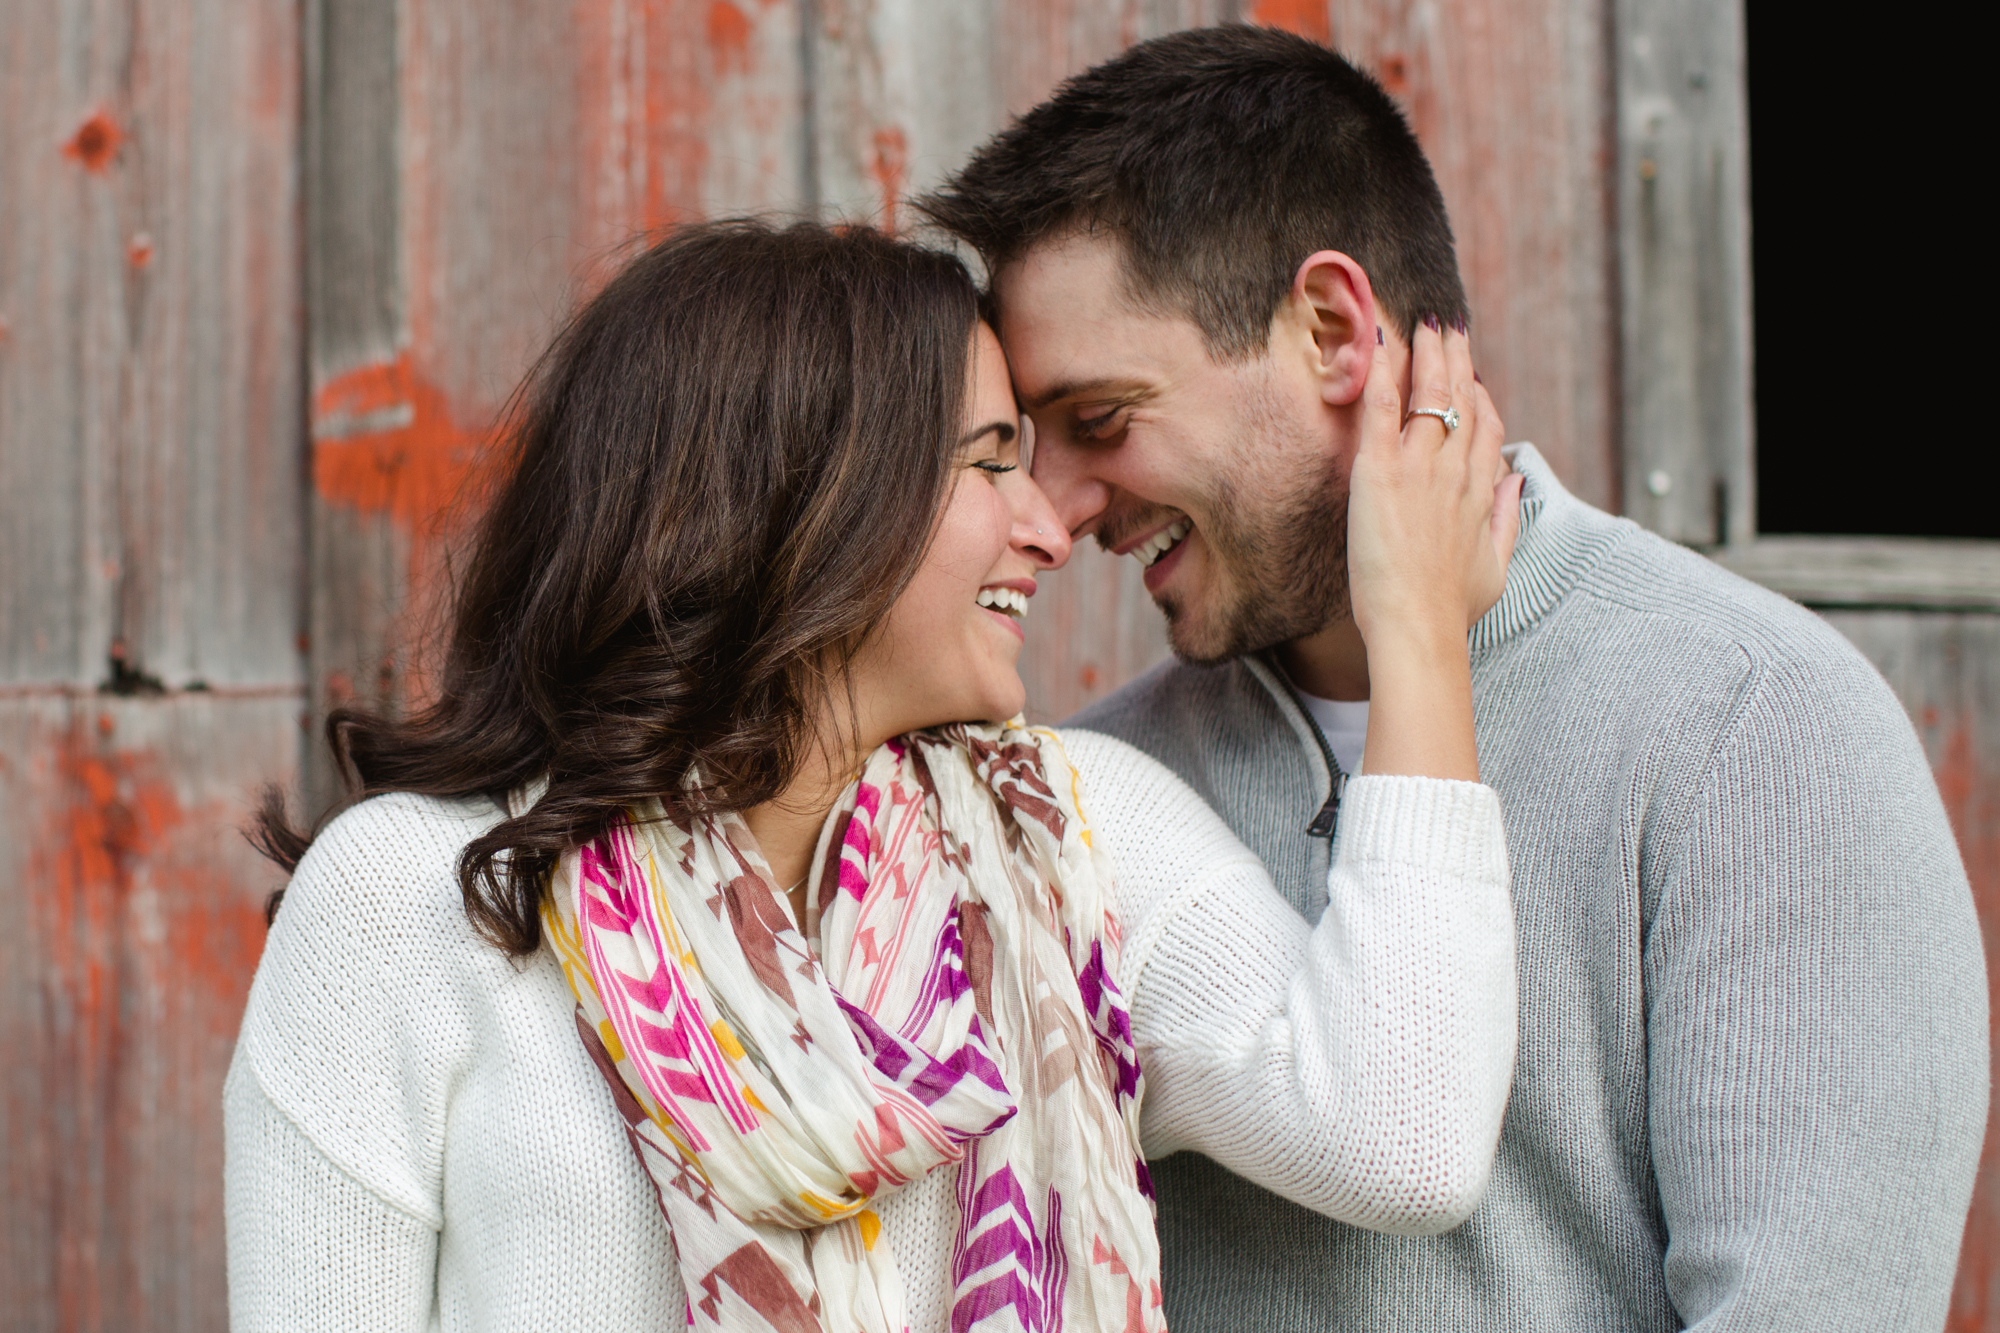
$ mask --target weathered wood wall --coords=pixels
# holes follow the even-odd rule
[[[393,709],[423,697],[427,636],[447,585],[447,558],[506,396],[568,309],[647,234],[689,218],[766,209],[907,225],[905,201],[1066,75],[1149,35],[1238,18],[1288,27],[1343,47],[1401,97],[1435,162],[1457,229],[1483,371],[1518,438],[1532,438],[1585,498],[1615,508],[1655,471],[1693,461],[1674,503],[1640,515],[1687,540],[1715,540],[1714,484],[1749,456],[1735,393],[1748,373],[1700,346],[1713,321],[1748,327],[1732,240],[1690,230],[1739,184],[1741,113],[1694,78],[1741,79],[1731,53],[1643,0],[305,0],[68,0],[0,8],[0,905],[17,924],[0,945],[0,1173],[11,1208],[0,1228],[0,1328],[214,1329],[223,1324],[217,1098],[273,877],[234,836],[254,784],[304,774],[309,808],[334,794],[316,722],[350,698]],[[1991,621],[1899,612],[1908,622],[1839,620],[1888,671],[1925,729],[1991,922],[2000,920],[1996,835]],[[1163,636],[1131,565],[1087,549],[1037,597],[1025,669],[1037,713],[1059,718],[1158,659]],[[1983,1191],[1955,1328],[1990,1327],[2000,1199]]]
[[[80,0],[0,8],[0,505],[0,978],[0,1327],[25,1330],[214,1329],[223,1326],[219,1090],[263,934],[261,903],[276,879],[236,836],[255,783],[293,778],[299,752],[303,572],[301,213],[297,155],[299,36],[293,5],[202,0]]]
[[[803,211],[902,228],[910,221],[905,203],[1066,75],[1160,31],[1239,17],[1282,23],[1347,46],[1406,100],[1453,203],[1480,326],[1482,363],[1518,435],[1537,439],[1581,492],[1609,506],[1618,494],[1613,432],[1615,322],[1606,190],[1605,25],[1596,0],[1491,0],[1448,7],[1237,5],[1210,0],[917,3],[913,0],[592,1],[574,12],[527,0],[508,5],[356,0],[309,14],[307,134],[311,180],[313,544],[311,659],[315,714],[353,697],[390,706],[421,693],[422,653],[452,525],[439,517],[476,467],[479,446],[512,386],[560,317],[634,239],[677,219],[744,211]],[[1164,636],[1133,569],[1088,548],[1037,600],[1026,673],[1036,714],[1060,718],[1162,657]],[[315,761],[314,799],[330,795],[330,775]]]

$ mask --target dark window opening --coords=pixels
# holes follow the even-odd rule
[[[1768,0],[1746,0],[1759,532],[2000,538],[2000,502],[1985,479],[1999,472],[1984,361],[1990,284],[1987,238],[1973,236],[1978,173],[1944,147],[1965,132],[1970,108],[1935,85],[1955,77],[1940,67],[1924,25],[1868,24]]]

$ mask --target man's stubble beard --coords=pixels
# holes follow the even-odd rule
[[[1206,523],[1199,529],[1220,572],[1214,605],[1198,613],[1172,593],[1157,600],[1168,621],[1170,645],[1178,658],[1196,665],[1216,664],[1310,635],[1350,615],[1346,559],[1347,489],[1338,462],[1310,432],[1287,416],[1269,385],[1257,385],[1248,392],[1241,446],[1217,480]]]

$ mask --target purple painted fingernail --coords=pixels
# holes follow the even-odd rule
[[[1428,314],[1424,317],[1423,324],[1433,332],[1441,332],[1440,323],[1438,317],[1434,314]]]
[[[1480,376],[1479,372],[1475,371],[1474,376],[1475,382],[1483,384],[1483,381]]]
[[[1383,331],[1379,323],[1376,330],[1378,345],[1385,345],[1385,341]]]
[[[1453,327],[1462,337],[1468,333],[1468,326],[1466,317],[1462,314],[1455,317]]]

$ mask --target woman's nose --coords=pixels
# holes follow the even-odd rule
[[[1070,556],[1072,543],[1068,530],[1059,520],[1046,494],[1033,478],[1016,474],[1020,479],[1013,507],[1014,524],[1011,539],[1012,545],[1023,552],[1040,567],[1050,569],[1062,568]]]

